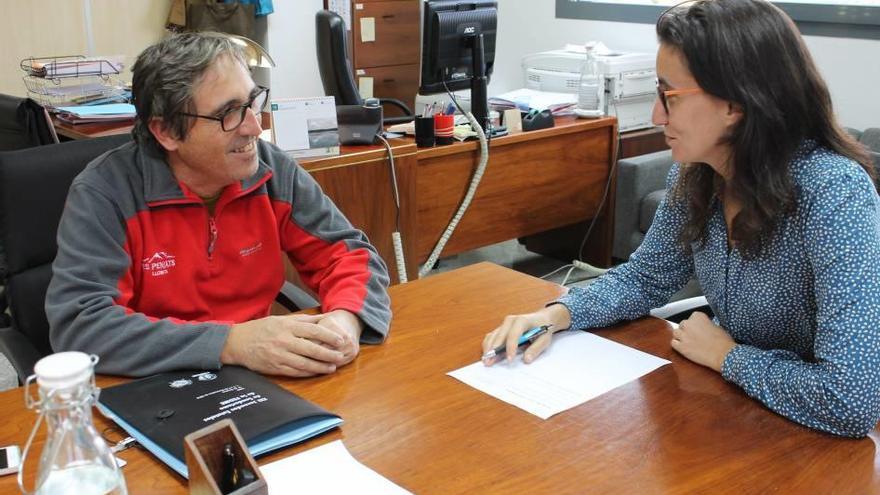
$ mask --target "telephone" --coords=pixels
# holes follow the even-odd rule
[[[338,105],[336,108],[340,145],[369,145],[378,143],[377,136],[382,129],[383,117],[383,110],[377,98],[371,98],[365,100],[363,105]]]

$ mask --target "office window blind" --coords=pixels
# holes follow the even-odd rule
[[[880,39],[880,0],[771,0],[795,20],[803,34]],[[654,23],[659,15],[668,7],[678,4],[682,0],[556,0],[556,18],[584,19],[642,23]]]

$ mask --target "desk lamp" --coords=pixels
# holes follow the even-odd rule
[[[236,44],[242,47],[248,67],[252,69],[257,67],[270,68],[275,67],[275,62],[265,49],[261,45],[255,41],[243,36],[231,34],[225,34],[229,39]]]

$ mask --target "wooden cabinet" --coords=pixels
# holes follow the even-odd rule
[[[351,24],[349,28],[351,56],[355,79],[363,96],[394,98],[401,100],[412,109],[418,92],[420,48],[420,2],[416,0],[362,0],[351,2]],[[385,116],[403,115],[396,107],[385,106]]]

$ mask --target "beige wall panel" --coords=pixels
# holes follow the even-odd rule
[[[0,93],[24,96],[25,88],[22,79],[23,73],[19,68],[20,61],[25,58],[35,56],[66,55],[84,53],[86,48],[86,38],[83,27],[83,9],[82,0],[26,0],[18,1],[2,0],[0,14],[2,18],[0,32],[0,46],[4,47],[0,52]]]
[[[172,0],[0,0],[0,46],[5,47],[0,52],[0,93],[22,96],[26,93],[19,64],[22,59],[31,56],[74,55],[87,55],[88,45],[84,19],[84,5],[90,1],[94,55],[125,55],[126,69],[123,75],[124,81],[131,81],[130,68],[138,54],[146,47],[164,37],[164,23]]]
[[[166,32],[164,26],[172,0],[90,0],[92,5],[93,37],[96,55],[125,55],[126,68],[123,78],[126,82],[131,80],[131,69],[138,54],[144,49],[162,39]]]

